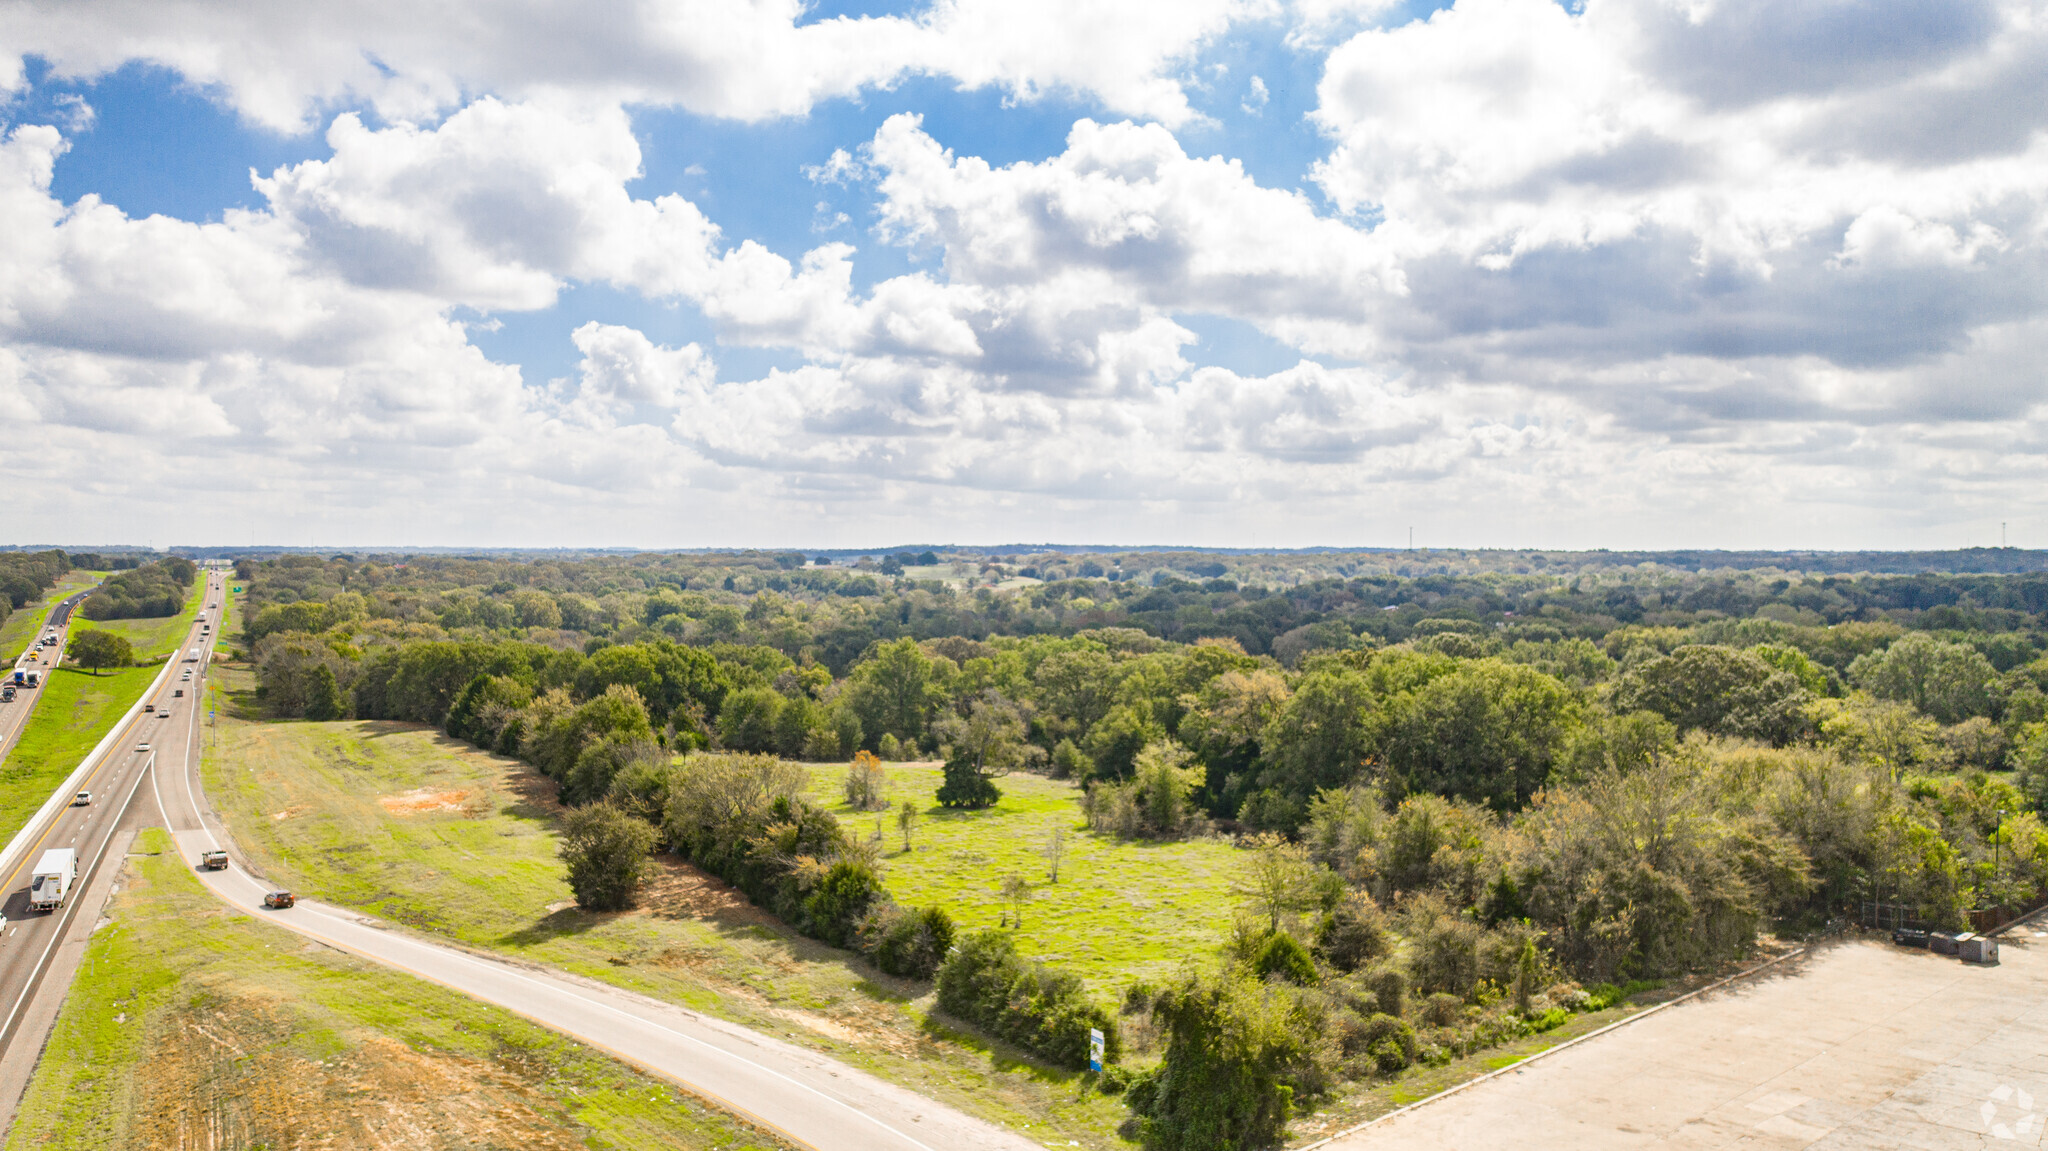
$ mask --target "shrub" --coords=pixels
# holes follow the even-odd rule
[[[1129,1107],[1138,1116],[1144,1145],[1161,1151],[1249,1151],[1279,1144],[1304,1072],[1317,1061],[1317,1037],[1304,1024],[1299,993],[1257,983],[1244,976],[1192,976],[1154,998],[1153,1017],[1169,1035],[1165,1054],[1156,1071],[1133,1082],[1126,1093]]]
[[[856,753],[843,783],[843,793],[848,804],[858,811],[879,810],[889,804],[884,795],[886,780],[878,758],[864,750]]]
[[[848,946],[854,941],[860,922],[882,895],[882,885],[873,868],[862,860],[841,858],[831,866],[803,901],[803,921],[798,925],[816,937],[835,946]]]
[[[608,804],[596,804],[571,811],[565,816],[559,853],[568,870],[568,882],[580,908],[601,912],[625,908],[639,883],[646,858],[655,841],[655,832],[649,825]]]
[[[1306,948],[1285,932],[1274,931],[1269,934],[1252,960],[1252,972],[1263,979],[1277,976],[1298,985],[1311,985],[1319,981],[1315,966]]]
[[[1349,972],[1387,953],[1389,942],[1383,913],[1367,893],[1355,892],[1346,897],[1322,921],[1317,934],[1317,949],[1328,962],[1339,970]]]
[[[1413,1028],[1405,1021],[1385,1013],[1375,1013],[1364,1017],[1346,1012],[1339,1020],[1339,1038],[1343,1052],[1348,1056],[1364,1055],[1378,1074],[1389,1075],[1399,1072],[1417,1060],[1420,1046]]]
[[[861,923],[860,945],[882,971],[888,974],[923,980],[930,979],[936,974],[955,938],[955,926],[946,911],[936,906],[913,912],[893,903],[883,903],[872,908]]]
[[[1081,1071],[1088,1066],[1090,1028],[1101,1030],[1105,1037],[1105,1065],[1120,1057],[1120,1040],[1116,1016],[1088,999],[1081,979],[1069,973],[1057,972],[1019,957],[1010,933],[987,929],[963,939],[938,969],[937,1007],[1061,1066]]]
[[[1421,1014],[1425,1023],[1431,1026],[1445,1027],[1454,1025],[1463,1013],[1465,1003],[1461,997],[1443,992],[1437,992],[1428,996],[1423,1005]]]
[[[1363,982],[1372,995],[1374,1010],[1378,1013],[1399,1017],[1406,1015],[1406,993],[1408,986],[1407,975],[1397,966],[1390,963],[1377,966],[1365,975]]]

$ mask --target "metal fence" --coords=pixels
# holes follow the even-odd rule
[[[1929,930],[1933,925],[1918,917],[1916,907],[1909,905],[1866,901],[1859,904],[1859,922],[1863,927],[1881,930]]]

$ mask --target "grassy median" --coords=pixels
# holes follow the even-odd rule
[[[882,976],[858,957],[799,936],[726,886],[670,859],[657,860],[637,911],[587,915],[574,907],[557,857],[553,787],[518,763],[481,752],[414,724],[251,722],[250,674],[238,667],[221,673],[231,698],[221,710],[219,747],[207,758],[208,789],[248,861],[280,882],[429,933],[567,970],[726,1018],[834,1056],[948,1104],[1059,1146],[1124,1147],[1114,1130],[1127,1115],[1120,1101],[1080,1090],[1080,1076],[1034,1065],[1005,1048],[951,1030],[930,1015],[930,988]]]
[[[103,630],[128,639],[139,662],[160,661],[178,650],[200,606],[205,586],[205,572],[201,571],[178,614],[168,617],[91,621],[80,617],[74,621],[74,634],[79,630]]]
[[[317,1147],[330,1148],[768,1148],[780,1146],[647,1075],[496,1008],[316,944],[223,906],[198,884],[158,829],[140,836],[106,927],[95,934],[8,1139],[7,1148]]]

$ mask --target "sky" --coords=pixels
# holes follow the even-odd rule
[[[1918,548],[2048,544],[2048,0],[1031,0],[693,0],[223,4],[215,0],[14,0],[0,18],[0,542],[557,547],[858,547],[903,541],[1312,546],[1529,547]]]

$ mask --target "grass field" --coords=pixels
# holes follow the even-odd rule
[[[307,941],[219,905],[184,867],[161,830],[140,836],[105,928],[96,932],[8,1139],[7,1148],[182,1148],[186,1147],[459,1148],[750,1148],[778,1146],[653,1078],[506,1012]]]
[[[0,661],[11,665],[35,639],[51,606],[67,596],[96,583],[105,573],[73,571],[65,574],[42,599],[13,610],[0,626]]]
[[[0,766],[0,844],[11,838],[140,696],[158,673],[161,667],[134,667],[95,675],[72,668],[55,668],[35,692],[18,694],[15,703],[0,706],[23,706],[31,696],[41,696],[19,741]]]
[[[1210,960],[1229,929],[1234,901],[1230,890],[1242,867],[1241,854],[1220,838],[1161,843],[1122,841],[1086,831],[1075,785],[1031,775],[1013,775],[997,781],[1003,795],[994,807],[977,812],[937,807],[935,793],[943,778],[936,763],[885,766],[892,806],[908,798],[920,809],[922,823],[913,836],[913,850],[904,852],[892,811],[882,812],[885,882],[897,901],[915,906],[942,905],[963,928],[994,927],[1006,909],[998,894],[1004,877],[1015,873],[1035,888],[1018,937],[1020,951],[1074,972],[1111,993],[1136,980],[1162,980],[1188,958]],[[815,791],[857,835],[872,836],[877,814],[856,812],[843,802],[844,765],[819,765],[812,770]],[[1065,829],[1065,851],[1057,884],[1048,882],[1048,860],[1041,854],[1054,828]]]
[[[656,860],[636,911],[593,915],[574,908],[557,858],[552,787],[518,763],[489,755],[412,724],[252,722],[247,669],[232,666],[217,673],[231,690],[220,712],[219,745],[206,764],[209,791],[248,862],[280,883],[463,943],[546,964],[681,1004],[820,1050],[926,1095],[1060,1146],[1122,1147],[1114,1131],[1126,1114],[1119,1101],[1079,1090],[1077,1075],[1033,1066],[1007,1049],[952,1030],[930,1015],[930,987],[883,977],[859,958],[797,935],[726,886],[674,861]]]
[[[172,617],[90,621],[81,617],[74,622],[74,633],[82,628],[104,630],[128,639],[133,648],[137,660],[143,662],[158,661],[178,648],[197,611],[204,588],[205,574],[201,572],[180,612]]]

